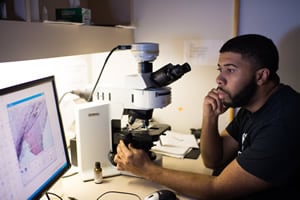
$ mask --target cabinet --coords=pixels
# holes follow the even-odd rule
[[[46,58],[95,53],[109,51],[116,46],[120,44],[133,44],[133,30],[129,29],[113,27],[92,26],[78,25],[34,22],[10,21],[0,20],[0,62],[18,61],[23,60]]]

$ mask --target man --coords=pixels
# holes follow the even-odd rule
[[[203,116],[201,138],[201,155],[205,166],[216,170],[214,175],[197,174],[166,169],[153,163],[142,150],[134,149],[130,144],[127,148],[122,141],[118,146],[115,161],[119,170],[126,170],[150,180],[166,186],[186,195],[202,199],[268,199],[272,198],[283,199],[300,198],[297,191],[300,187],[299,181],[300,161],[298,146],[300,146],[300,134],[299,129],[300,121],[298,115],[300,111],[300,95],[290,87],[281,83],[277,74],[279,58],[277,49],[271,40],[263,36],[254,34],[249,34],[232,38],[221,47],[218,63],[219,74],[216,79],[217,88],[211,90],[204,99],[203,108]],[[233,120],[222,133],[218,132],[218,117],[230,107],[239,108],[238,112]]]

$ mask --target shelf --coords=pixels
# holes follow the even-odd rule
[[[112,27],[78,25],[65,24],[47,23],[34,22],[10,21],[0,20],[0,28],[1,32],[0,37],[0,62],[18,61],[25,60],[45,58],[55,57],[76,55],[94,53],[109,51],[116,46],[120,44],[129,44],[133,43],[133,30],[129,29]]]

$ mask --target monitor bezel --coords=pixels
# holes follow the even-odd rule
[[[52,87],[52,91],[55,99],[56,111],[58,119],[58,122],[60,126],[60,129],[62,141],[64,148],[65,157],[66,161],[61,167],[60,169],[59,169],[43,183],[41,183],[41,186],[35,191],[31,194],[30,199],[38,199],[42,197],[63,175],[64,174],[70,169],[71,165],[69,154],[64,131],[62,119],[60,111],[59,103],[56,86],[55,81],[55,77],[53,76],[49,76],[45,77],[26,82],[15,85],[0,89],[0,97],[9,93],[10,93],[26,89],[40,85],[46,83],[51,83]]]

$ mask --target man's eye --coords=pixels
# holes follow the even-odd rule
[[[217,72],[218,70],[221,74],[221,72],[232,73],[236,71],[236,69],[234,68],[228,68],[222,69],[224,68],[217,68]]]
[[[230,68],[226,70],[230,73],[232,73],[236,71],[235,69],[230,69]]]

